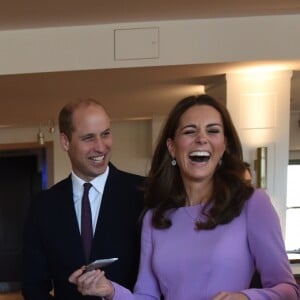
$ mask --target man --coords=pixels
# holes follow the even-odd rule
[[[112,135],[110,125],[110,118],[101,104],[94,99],[87,99],[68,104],[62,109],[59,116],[60,140],[63,150],[68,153],[72,167],[72,174],[48,190],[42,192],[33,200],[25,227],[24,234],[22,292],[25,300],[33,300],[56,299],[64,300],[93,299],[92,297],[85,297],[78,293],[75,286],[68,282],[69,275],[76,269],[97,259],[116,257],[119,259],[105,269],[108,277],[132,289],[136,279],[139,255],[139,240],[138,219],[142,209],[143,199],[142,185],[144,181],[143,177],[127,173],[119,170],[110,163],[112,148]],[[93,184],[88,193],[91,208],[93,233],[91,249],[86,259],[81,236],[82,232],[81,213],[83,186],[87,182]]]

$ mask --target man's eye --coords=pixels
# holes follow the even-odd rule
[[[103,133],[102,134],[103,137],[107,137],[110,136],[111,132],[109,131],[107,131]]]
[[[83,137],[82,138],[83,141],[88,141],[93,139],[93,136],[85,136]]]

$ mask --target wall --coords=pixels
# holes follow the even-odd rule
[[[168,65],[232,62],[264,60],[288,60],[299,59],[300,47],[300,42],[298,30],[300,26],[300,15],[284,15],[280,16],[271,16],[191,20],[113,24],[88,26],[64,27],[0,31],[0,74],[13,74],[58,71],[97,69],[129,67]],[[154,27],[159,28],[159,55],[155,58],[128,60],[115,60],[114,55],[116,49],[120,53],[126,50],[121,48],[115,49],[114,34],[116,29],[128,29],[147,28]],[[125,167],[136,169],[141,174],[147,169],[149,156],[148,152],[136,158],[126,156],[124,151],[115,146],[114,160]],[[55,143],[55,181],[65,176],[69,169],[68,160]],[[18,130],[6,132],[4,128],[0,140],[5,139],[11,143],[17,140],[26,140],[26,135],[31,141],[35,139],[36,128],[31,132],[27,129]],[[145,125],[145,136],[152,140],[153,136],[149,131],[151,126]],[[132,154],[137,152],[133,141],[125,141],[129,143],[128,149],[133,149]],[[285,179],[275,188],[286,190]],[[132,39],[131,43],[132,49],[139,46],[139,41]],[[285,156],[276,153],[276,161],[285,160]],[[122,139],[129,134],[128,130],[124,128],[126,134],[119,133]],[[280,206],[284,206],[285,198],[283,198]],[[277,175],[280,170],[275,170]],[[141,145],[145,145],[137,141]]]
[[[287,167],[289,155],[288,151],[289,139],[290,92],[291,88],[291,80],[292,72],[288,71],[275,72],[265,71],[251,73],[250,71],[243,73],[227,74],[227,105],[239,134],[243,147],[244,159],[252,165],[251,169],[255,170],[254,162],[257,158],[256,149],[259,147],[268,147],[266,174],[266,189],[271,199],[279,214],[283,231],[285,234],[286,212],[287,180]]]
[[[290,118],[290,150],[299,150],[300,152],[300,112],[292,112]]]
[[[161,127],[165,119],[165,116],[154,116],[152,120],[124,121],[112,122],[112,126],[114,142],[112,162],[122,169],[142,175],[146,174],[148,170],[152,151]],[[65,177],[69,174],[70,166],[69,160],[66,153],[60,147],[57,127],[54,134],[50,134],[47,130],[47,128],[43,128],[46,141],[53,141],[54,147],[54,181],[56,182]],[[0,144],[4,143],[15,143],[36,142],[38,128],[0,128]],[[300,150],[300,128],[298,125],[299,113],[295,112],[291,114],[290,125],[290,149],[295,150]],[[246,159],[252,160],[252,157],[246,157]],[[219,95],[218,91],[216,94]],[[213,91],[208,91],[213,93]]]
[[[148,170],[151,153],[151,121],[147,120],[141,120],[137,121],[132,121],[112,122],[112,129],[114,142],[113,151],[112,162],[121,169],[141,175],[145,175]],[[71,168],[67,154],[61,149],[59,142],[59,136],[57,128],[54,134],[47,133],[47,128],[43,128],[46,141],[53,141],[54,147],[54,182],[56,182],[67,176],[70,172]],[[2,128],[0,131],[0,144],[13,143],[36,142],[38,128]]]
[[[298,59],[300,51],[300,41],[298,37],[298,29],[300,25],[300,15],[286,15],[281,16],[272,16],[192,20],[131,23],[85,26],[63,27],[0,31],[0,74],[10,74],[74,70],[98,69],[143,66],[172,65],[202,63],[237,62],[241,61]],[[121,60],[114,60],[115,50],[121,53],[126,49],[115,49],[114,32],[118,29],[127,29],[146,28],[156,26],[159,30],[159,54],[157,58]],[[132,39],[132,48],[139,47],[139,41]]]
[[[151,147],[151,135],[152,131],[151,126],[151,120],[140,120],[136,121],[127,121],[113,122],[112,125],[114,144],[113,149],[112,162],[121,169],[125,170],[142,175],[146,175],[149,169],[152,148]]]

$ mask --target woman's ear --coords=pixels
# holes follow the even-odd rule
[[[68,151],[69,149],[69,140],[67,136],[63,133],[61,133],[60,136],[60,142],[61,146],[64,151]]]
[[[227,139],[225,136],[224,141],[224,148],[223,155],[225,151],[226,151],[227,147]]]
[[[173,159],[175,156],[174,143],[172,139],[170,138],[168,138],[166,144],[170,155]]]

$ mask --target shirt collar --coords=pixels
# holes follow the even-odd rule
[[[90,182],[95,190],[100,193],[103,194],[104,189],[105,185],[109,172],[109,167],[108,165],[104,173],[98,176],[91,181]],[[73,189],[73,192],[74,196],[78,195],[77,196],[82,194],[83,190],[82,186],[86,182],[83,180],[74,173],[72,169],[71,176]]]

